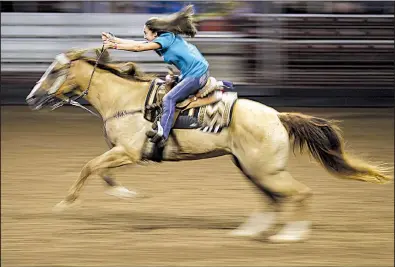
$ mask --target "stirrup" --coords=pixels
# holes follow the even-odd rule
[[[158,134],[157,131],[150,129],[146,134],[150,139],[150,141],[156,144],[157,144],[157,146],[161,148],[165,146],[167,140],[161,135]]]
[[[153,142],[157,142],[155,141],[159,140],[159,138],[163,137],[163,136],[159,134],[157,130],[153,129],[151,129],[146,132],[146,136],[150,138]]]
[[[158,122],[158,123],[153,125],[158,126],[152,128],[146,132],[147,137],[149,137],[151,142],[156,143],[159,145],[157,146],[163,147],[166,141],[166,140],[163,135],[163,129],[159,121]]]

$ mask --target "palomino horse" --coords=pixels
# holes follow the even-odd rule
[[[230,234],[234,236],[254,237],[266,231],[276,223],[276,215],[287,205],[291,204],[294,208],[288,211],[287,223],[278,233],[269,237],[270,241],[276,242],[305,240],[309,235],[312,223],[307,219],[306,206],[312,191],[305,185],[294,179],[287,169],[291,140],[294,148],[299,148],[301,152],[306,146],[313,157],[330,173],[340,178],[351,179],[380,184],[388,182],[393,178],[386,175],[383,169],[352,158],[345,153],[343,140],[338,127],[328,120],[298,113],[281,113],[263,104],[246,99],[235,99],[230,109],[229,124],[223,124],[219,131],[208,130],[204,125],[198,128],[187,129],[173,128],[172,134],[162,152],[161,160],[168,161],[188,160],[215,157],[223,155],[232,155],[235,163],[241,171],[270,201],[269,210],[254,212],[247,220]],[[85,50],[71,50],[58,56],[27,97],[27,102],[32,109],[37,110],[45,106],[60,107],[64,102],[78,105],[76,101],[70,100],[70,97],[84,97],[96,110],[104,121],[106,138],[111,147],[108,151],[90,161],[83,167],[79,177],[72,186],[64,200],[55,207],[60,210],[69,207],[79,196],[85,182],[91,174],[96,173],[107,182],[113,195],[120,197],[134,197],[134,193],[120,185],[108,175],[109,169],[128,164],[137,164],[151,159],[148,152],[151,143],[147,139],[146,133],[153,123],[147,117],[148,99],[156,78],[140,72],[133,63],[113,64],[84,56]],[[222,102],[226,107],[225,98],[229,93],[215,90],[204,98],[198,99],[203,106],[211,106],[210,112],[215,113],[213,103]],[[200,108],[193,97],[190,105],[195,105],[194,110],[185,108],[189,115],[197,113]],[[218,96],[216,102],[211,100],[214,94]]]

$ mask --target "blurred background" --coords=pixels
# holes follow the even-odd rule
[[[103,122],[82,109],[68,106],[52,111],[33,112],[25,104],[25,98],[57,54],[73,48],[101,47],[101,31],[109,31],[122,38],[143,40],[143,24],[149,17],[160,16],[176,11],[186,4],[194,3],[199,23],[199,34],[192,40],[209,60],[213,77],[234,81],[239,96],[257,100],[282,112],[298,112],[339,121],[346,141],[346,150],[373,163],[384,163],[393,169],[394,153],[394,1],[147,1],[1,1],[1,266],[290,266],[394,266],[394,184],[379,186],[334,178],[306,155],[290,155],[289,169],[294,177],[312,189],[311,218],[313,225],[312,237],[308,242],[289,245],[267,243],[264,236],[255,240],[230,238],[227,232],[241,224],[254,209],[265,207],[267,203],[232,163],[228,156],[196,161],[170,162],[125,167],[115,170],[115,177],[123,186],[149,197],[124,201],[106,195],[104,183],[96,174],[91,177],[81,195],[82,202],[64,214],[53,214],[52,209],[65,195],[86,162],[108,150],[103,134]],[[155,52],[134,52],[114,51],[110,55],[117,61],[135,61],[144,71],[164,76],[168,69]]]
[[[120,37],[143,40],[142,28],[148,17],[176,12],[186,4],[194,3],[199,25],[199,35],[190,41],[197,45],[207,58],[211,66],[211,74],[218,79],[227,79],[235,82],[240,96],[248,97],[276,106],[393,106],[394,60],[393,54],[394,48],[394,1],[1,1],[1,87],[3,104],[24,104],[24,98],[57,54],[72,48],[101,47],[101,31],[109,31]],[[116,61],[135,61],[145,71],[164,75],[167,67],[154,52],[135,53],[115,50],[112,55]]]

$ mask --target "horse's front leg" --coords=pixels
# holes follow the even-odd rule
[[[115,197],[123,199],[127,199],[139,197],[145,197],[141,194],[136,193],[138,192],[128,190],[127,188],[123,186],[113,178],[113,176],[108,172],[104,172],[100,174],[100,175],[103,180],[109,188],[105,191],[105,193],[111,196],[115,196]]]
[[[68,194],[65,199],[56,206],[56,211],[63,209],[75,202],[79,195],[84,184],[87,179],[91,174],[96,173],[102,176],[103,174],[108,173],[108,169],[118,167],[123,165],[130,164],[134,163],[138,161],[137,153],[134,153],[130,151],[126,151],[123,147],[115,147],[110,150],[88,162],[83,168],[78,179],[74,183],[71,187]]]

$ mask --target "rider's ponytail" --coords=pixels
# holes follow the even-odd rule
[[[172,32],[176,34],[183,34],[192,37],[196,36],[197,30],[193,18],[193,5],[188,5],[180,11],[169,16],[164,18],[159,18],[155,17],[148,20],[145,24],[146,27],[152,31],[157,33],[168,32]]]

